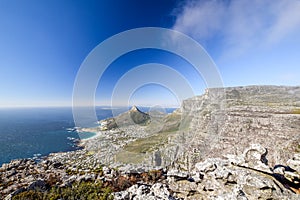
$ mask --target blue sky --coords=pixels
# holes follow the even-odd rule
[[[300,85],[300,12],[300,0],[281,0],[249,1],[243,0],[227,1],[170,1],[166,0],[142,1],[133,0],[125,1],[95,1],[47,0],[43,1],[33,0],[24,1],[18,0],[1,0],[0,5],[0,107],[29,106],[71,106],[72,100],[73,84],[81,64],[91,50],[104,40],[118,33],[129,29],[141,27],[161,27],[181,31],[199,42],[213,59],[219,70],[225,86],[254,85],[262,84],[273,85]],[[172,67],[188,80],[194,89],[195,94],[201,94],[206,86],[197,72],[186,62],[171,53],[148,49],[127,53],[111,64],[101,79],[95,95],[97,105],[109,104],[113,88],[118,80],[135,66],[147,63],[161,63]],[[132,96],[128,101],[132,104],[156,105],[154,104],[178,105],[177,100],[170,90],[154,84],[142,86]]]

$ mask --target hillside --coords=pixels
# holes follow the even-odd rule
[[[82,183],[99,183],[110,188],[109,192],[99,191],[106,195],[113,195],[115,199],[213,199],[299,199],[300,185],[300,87],[272,86],[249,86],[245,87],[219,88],[208,88],[203,95],[184,100],[180,108],[167,115],[158,113],[154,115],[143,113],[135,106],[127,112],[121,114],[113,118],[100,121],[97,137],[81,142],[85,149],[72,152],[53,154],[40,163],[35,163],[30,160],[13,161],[9,164],[3,165],[1,169],[2,191],[6,194],[16,190],[20,192],[37,191],[33,185],[37,179],[43,179],[46,192],[54,188],[77,187],[78,180]],[[25,174],[33,174],[25,178],[21,178]],[[18,186],[14,185],[11,181],[18,181]],[[55,178],[55,184],[49,180]]]
[[[132,135],[126,135],[131,138],[137,138],[130,142],[126,143],[123,149],[119,149],[120,155],[126,159],[127,155],[140,154],[147,159],[143,161],[153,166],[153,161],[159,159],[162,166],[166,166],[172,163],[177,159],[182,160],[180,167],[186,169],[198,162],[208,157],[220,157],[219,151],[225,154],[241,154],[248,145],[254,143],[258,143],[269,149],[269,160],[270,164],[275,165],[277,161],[281,163],[289,159],[292,152],[296,152],[300,151],[299,143],[300,139],[299,131],[300,127],[300,87],[268,86],[249,86],[247,87],[221,88],[207,89],[205,94],[188,99],[183,102],[181,108],[166,116],[160,120],[160,124],[156,124],[151,123],[143,129],[143,137],[137,136],[139,131]]]
[[[135,124],[142,125],[146,125],[150,122],[150,118],[149,114],[145,113],[140,110],[135,106],[133,106],[129,111],[122,113],[117,116],[112,118],[106,119],[99,121],[101,131],[102,130],[110,130],[119,127],[133,125],[137,125]]]

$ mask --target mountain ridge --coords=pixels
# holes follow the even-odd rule
[[[300,87],[284,86],[247,86],[249,87],[208,88],[203,95],[193,97],[183,101],[181,107],[173,112],[152,123],[151,115],[137,111],[137,107],[113,118],[100,121],[100,127],[104,124],[115,124],[113,128],[99,131],[98,136],[89,140],[83,141],[84,149],[73,152],[52,154],[40,163],[36,164],[32,161],[13,161],[9,164],[4,164],[0,170],[5,194],[15,191],[19,193],[33,190],[36,185],[46,186],[45,181],[36,180],[37,176],[48,182],[55,177],[55,187],[68,187],[78,180],[82,183],[86,180],[94,182],[101,180],[107,185],[114,186],[114,199],[148,198],[153,199],[235,199],[299,199],[300,183]],[[130,113],[134,113],[144,123],[146,118],[147,123],[137,124],[133,122]],[[21,180],[25,173],[35,175]],[[18,185],[10,185],[12,180],[19,181]],[[44,175],[46,171],[50,178]],[[116,182],[122,185],[122,190]],[[117,123],[114,119],[122,121]]]

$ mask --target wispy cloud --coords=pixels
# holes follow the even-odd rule
[[[227,53],[236,54],[240,54],[254,47],[261,46],[268,46],[279,42],[290,34],[300,31],[300,0],[251,0],[234,0],[230,1],[214,0],[200,0],[198,1],[187,1],[179,10],[176,14],[176,21],[173,27],[173,29],[183,32],[193,37],[199,41],[204,43],[210,40],[214,40],[217,38]]]
[[[290,33],[300,30],[300,1],[298,0],[284,0],[286,1],[282,1],[276,6],[274,11],[277,12],[277,15],[275,23],[270,27],[269,34],[269,38],[268,40],[272,42],[276,42],[284,37]]]
[[[182,10],[178,13],[176,22],[174,26],[174,29],[190,34],[194,37],[198,39],[204,39],[212,37],[212,33],[216,34],[221,28],[221,20],[225,13],[225,7],[223,2],[211,1],[204,1],[206,2],[198,1],[200,2],[193,1],[189,1],[183,6]]]

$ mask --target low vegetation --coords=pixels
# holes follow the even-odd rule
[[[294,152],[299,153],[300,153],[300,144],[296,144],[292,147],[295,147],[293,148]]]
[[[163,145],[168,143],[168,137],[174,135],[176,131],[172,131],[168,132],[165,132],[157,133],[149,137],[143,138],[138,139],[126,145],[123,150],[116,155],[116,160],[120,162],[127,163],[135,163],[133,164],[141,163],[146,157],[144,156],[147,156],[146,153],[152,152],[158,149]]]
[[[138,182],[150,183],[154,183],[165,178],[164,174],[162,170],[151,170],[151,171],[138,174],[124,175],[120,175],[114,178],[110,181],[102,182],[103,181],[90,182],[86,182],[82,181],[73,183],[71,186],[65,187],[59,187],[54,184],[50,187],[46,188],[36,188],[32,190],[25,191],[13,196],[12,200],[75,200],[108,200],[113,199],[112,193],[125,190]]]
[[[292,110],[292,112],[290,113],[295,114],[300,114],[300,108]]]
[[[60,199],[67,200],[71,200],[76,199],[81,200],[98,200],[113,199],[112,194],[111,196],[112,190],[109,186],[105,186],[102,182],[95,183],[87,182],[81,182],[79,183],[75,183],[70,187],[62,187],[52,186],[49,190],[45,191],[37,190],[32,190],[26,191],[14,196],[11,200],[56,200]]]

